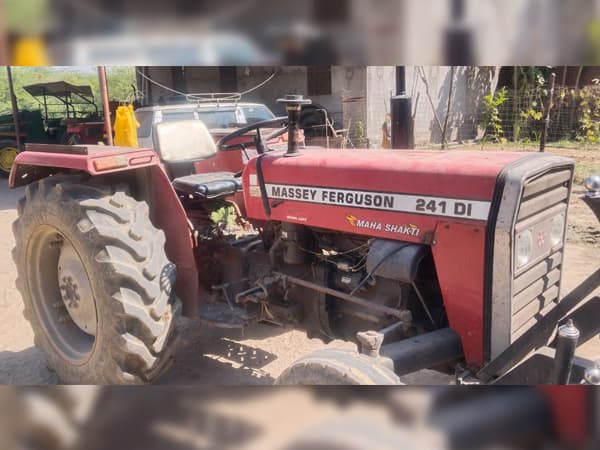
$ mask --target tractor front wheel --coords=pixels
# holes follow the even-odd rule
[[[19,152],[19,149],[16,141],[12,140],[0,140],[0,177],[6,178],[9,176],[13,163]]]
[[[394,385],[403,384],[394,372],[383,365],[375,358],[360,354],[350,349],[324,349],[318,350],[299,359],[281,373],[274,383],[278,385]]]
[[[24,315],[33,328],[36,345],[44,351],[48,365],[65,383],[88,384],[144,383],[153,381],[168,367],[174,350],[177,318],[180,313],[180,304],[172,291],[176,269],[168,260],[164,252],[165,234],[150,223],[148,205],[129,196],[126,188],[115,188],[97,183],[84,177],[57,175],[29,185],[18,205],[18,218],[13,225],[16,244],[13,254],[17,269],[17,287],[24,301]]]

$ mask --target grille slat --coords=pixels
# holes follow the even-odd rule
[[[523,195],[523,199],[527,199],[536,194],[539,194],[569,181],[571,177],[571,170],[563,170],[558,172],[533,180],[524,188]]]
[[[517,218],[519,221],[531,216],[559,203],[563,202],[568,197],[569,189],[560,185],[560,186],[524,201],[521,205],[519,211]]]
[[[554,285],[532,300],[513,315],[513,327],[518,329],[520,327],[532,317],[552,302],[555,302],[558,297],[559,290],[558,285]]]
[[[534,298],[541,294],[550,287],[558,283],[560,279],[561,272],[558,267],[547,274],[544,275],[520,293],[513,298],[513,313],[520,310],[523,306],[527,304]]]
[[[552,219],[561,214],[565,215],[568,206],[569,186],[573,171],[562,168],[535,177],[524,183],[522,194],[522,200],[517,213],[517,219],[514,229],[515,236],[525,230],[530,230],[534,237],[532,256],[529,264],[514,272],[512,285],[511,324],[510,339],[512,343],[528,330],[557,305],[559,298],[564,246],[564,242],[552,247],[550,238]]]
[[[513,286],[513,291],[515,295],[519,294],[524,289],[532,285],[537,280],[541,278],[550,271],[558,267],[562,260],[562,252],[556,252],[516,278],[515,278]]]
[[[557,306],[556,302],[552,302],[542,310],[537,313],[529,320],[520,327],[516,329],[516,330],[512,332],[511,337],[512,343],[516,340],[526,332],[532,327],[541,319],[545,316]]]
[[[565,211],[567,208],[566,202],[562,202],[535,215],[527,219],[521,221],[516,225],[515,230],[517,233],[525,229],[530,227],[536,223],[544,220],[545,219],[554,217]]]

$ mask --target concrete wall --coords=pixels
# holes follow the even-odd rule
[[[406,73],[407,93],[411,95],[414,118],[414,133],[415,145],[437,144],[441,142],[441,130],[435,115],[443,127],[448,105],[452,68],[445,66],[426,66],[422,67],[429,91],[429,97],[427,93],[427,88],[420,75],[420,66],[406,66]],[[463,141],[475,139],[478,134],[478,121],[481,115],[483,96],[495,89],[500,67],[463,67],[454,67],[454,84],[447,129],[447,141]]]

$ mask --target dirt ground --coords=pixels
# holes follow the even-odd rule
[[[242,332],[237,330],[231,331],[217,330],[198,326],[194,321],[184,320],[181,325],[183,340],[175,365],[159,380],[160,384],[270,384],[288,365],[301,356],[324,345],[320,340],[306,338],[303,332],[266,325],[255,325]],[[29,325],[22,316],[22,301],[14,286],[15,268],[10,253],[14,244],[11,225],[16,217],[15,203],[22,194],[22,190],[9,191],[3,179],[0,183],[0,254],[3,258],[0,268],[0,384],[36,384],[57,383],[56,377],[45,367],[44,355],[33,345],[33,335]],[[591,211],[576,198],[582,191],[581,180],[584,175],[595,171],[600,173],[600,150],[574,150],[549,148],[549,152],[575,157],[578,163],[576,174],[576,184],[571,203],[563,285],[563,294],[567,293],[600,266],[600,229]],[[595,359],[600,358],[600,339],[596,337],[581,348],[581,356]],[[450,383],[451,379],[433,372],[427,371],[416,378],[420,384]],[[346,343],[335,341],[329,346],[351,346]]]

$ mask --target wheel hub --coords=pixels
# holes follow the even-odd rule
[[[10,171],[14,161],[18,153],[17,149],[13,147],[6,147],[1,149],[0,150],[0,169],[6,172]]]
[[[84,332],[95,337],[97,326],[97,317],[93,294],[87,274],[83,265],[73,246],[64,241],[61,247],[61,251],[58,263],[58,279],[62,300],[67,310],[70,317],[77,326]]]

